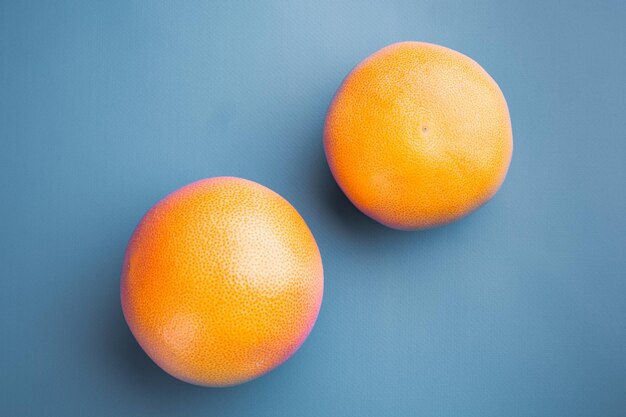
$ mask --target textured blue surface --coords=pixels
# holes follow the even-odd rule
[[[622,2],[501,1],[251,2],[73,1],[4,1],[0,9],[0,416],[472,416],[621,417],[626,415],[626,32],[626,7]],[[302,213],[316,237],[325,263],[326,289],[320,317],[309,339],[289,362],[261,379],[230,389],[207,389],[185,384],[166,375],[143,354],[124,324],[118,297],[119,272],[127,240],[142,214],[162,196],[191,181],[217,175],[233,175],[255,180],[281,193]],[[499,194],[478,212],[451,226],[425,232],[406,233],[386,229],[358,213],[337,190],[323,158],[321,133],[326,107],[342,79],[356,63],[379,48],[399,40],[424,40],[454,48],[474,58],[497,80],[507,98],[512,116],[515,148],[509,176]]]

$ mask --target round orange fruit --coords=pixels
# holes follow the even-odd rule
[[[328,110],[324,131],[324,148],[333,176],[346,195],[362,212],[381,223],[394,228],[408,230],[427,228],[445,224],[465,216],[489,200],[503,183],[512,155],[512,131],[507,103],[497,84],[481,66],[463,54],[441,46],[426,43],[404,42],[388,46],[368,57],[353,69],[339,88]]]
[[[162,368],[175,377],[194,384],[210,386],[226,386],[238,384],[265,374],[288,359],[306,339],[317,318],[323,296],[323,269],[320,254],[314,238],[301,216],[285,199],[269,189],[252,181],[230,177],[220,177],[198,181],[173,192],[150,209],[137,226],[127,248],[121,281],[121,301],[125,318],[133,334],[146,353]]]

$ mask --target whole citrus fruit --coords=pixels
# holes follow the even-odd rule
[[[268,372],[288,359],[306,339],[317,318],[323,294],[323,270],[320,254],[314,238],[300,215],[286,200],[266,187],[244,179],[229,177],[220,177],[198,181],[173,192],[150,209],[134,231],[126,252],[121,281],[121,301],[126,321],[139,344],[158,365],[173,376],[191,383],[210,386],[227,386],[244,382]]]
[[[390,227],[407,230],[431,227],[451,222],[473,211],[491,198],[504,181],[512,154],[512,135],[510,118],[505,98],[495,81],[474,61],[460,53],[438,45],[414,42],[403,42],[388,46],[370,56],[353,69],[338,90],[329,108],[324,129],[324,146],[328,162],[334,177],[349,199],[365,214]]]

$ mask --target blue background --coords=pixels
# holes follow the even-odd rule
[[[626,50],[626,6],[621,2],[555,1],[309,1],[305,2],[5,1],[0,2],[0,414],[4,416],[479,416],[622,417],[626,415]],[[290,361],[265,377],[232,389],[208,389],[182,383],[165,374],[144,355],[125,325],[119,303],[119,274],[127,239],[144,212],[161,197],[188,182],[217,175],[233,175],[255,180],[281,193],[302,213],[317,239],[325,264],[326,291],[321,313],[310,338]],[[489,204],[459,223],[431,231],[406,233],[387,229],[363,216],[339,193],[323,157],[321,135],[325,111],[335,90],[352,66],[379,48],[399,40],[422,40],[445,45],[473,57],[496,79],[508,99],[513,123],[515,150],[505,186]]]

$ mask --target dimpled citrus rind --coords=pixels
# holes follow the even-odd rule
[[[365,214],[390,227],[406,230],[427,228],[445,224],[465,216],[486,202],[497,192],[504,180],[510,163],[513,145],[510,117],[505,99],[497,84],[481,66],[463,54],[441,46],[416,42],[401,42],[384,48],[362,61],[346,78],[338,90],[328,110],[324,131],[324,146],[329,166],[338,184],[350,200]]]
[[[287,360],[300,346],[307,337],[317,318],[323,294],[323,271],[321,257],[313,236],[298,212],[283,198],[269,189],[252,181],[231,177],[218,177],[195,182],[170,194],[149,210],[137,227],[127,248],[121,282],[121,299],[125,318],[133,334],[146,353],[163,369],[177,378],[195,384],[209,386],[227,386],[241,383],[265,374]]]

